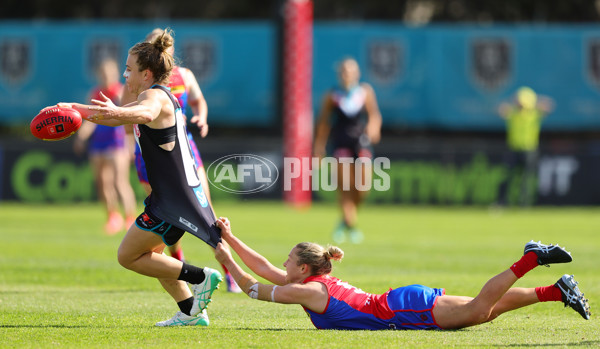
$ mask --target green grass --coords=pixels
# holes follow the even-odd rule
[[[243,295],[217,291],[209,308],[211,324],[208,328],[155,328],[153,323],[171,317],[178,307],[154,280],[124,269],[116,262],[116,251],[122,235],[106,236],[101,232],[104,216],[100,205],[31,205],[0,203],[0,234],[4,247],[0,257],[0,347],[107,347],[111,348],[188,347],[231,348],[254,347],[358,348],[441,347],[535,347],[600,346],[600,322],[594,315],[600,295],[600,208],[542,208],[493,212],[483,208],[382,206],[367,205],[360,213],[360,225],[368,239],[361,245],[343,244],[345,259],[334,266],[334,274],[368,292],[383,293],[389,288],[416,283],[445,288],[448,294],[475,296],[489,278],[508,267],[521,256],[524,243],[532,239],[564,245],[574,254],[573,263],[535,269],[517,283],[521,288],[553,284],[563,273],[575,274],[592,307],[592,320],[586,322],[578,314],[559,303],[538,304],[503,315],[492,323],[457,331],[316,331],[300,306],[257,302]],[[295,243],[306,240],[326,244],[339,217],[336,206],[317,204],[308,210],[298,211],[278,202],[245,201],[240,203],[217,202],[217,214],[229,216],[235,233],[276,265],[281,265]],[[195,265],[219,268],[209,248],[190,234],[183,239],[186,256]]]

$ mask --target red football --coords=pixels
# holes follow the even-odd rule
[[[41,110],[38,115],[34,117],[30,124],[31,133],[36,137],[43,140],[49,140],[53,141],[65,139],[75,133],[80,127],[82,123],[82,118],[80,114],[77,110],[71,108],[52,106]]]

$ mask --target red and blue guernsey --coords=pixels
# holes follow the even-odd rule
[[[172,70],[169,83],[167,86],[170,88],[171,92],[177,99],[182,109],[182,112],[185,113],[187,107],[188,95],[186,88],[184,79],[182,75],[181,70],[179,66],[175,66]]]
[[[349,284],[329,275],[310,276],[303,282],[320,282],[326,286],[330,298],[324,312],[318,313],[304,308],[316,328],[321,329],[360,330],[407,329],[417,330],[428,329],[441,329],[434,319],[432,311],[436,303],[437,297],[445,294],[444,289],[432,288],[420,285],[413,285],[397,288],[380,295],[367,293]]]

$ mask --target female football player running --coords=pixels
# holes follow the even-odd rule
[[[360,71],[358,63],[353,58],[347,58],[340,63],[338,69],[339,85],[327,92],[324,97],[316,128],[314,144],[314,155],[320,158],[325,156],[327,143],[331,140],[333,151],[332,155],[338,159],[349,158],[356,160],[360,158],[373,159],[372,144],[376,144],[380,141],[382,119],[377,102],[374,90],[370,84],[360,81]],[[357,212],[360,205],[366,196],[367,192],[359,189],[355,181],[359,179],[356,173],[355,163],[344,164],[340,161],[337,168],[339,200],[342,215],[342,219],[333,233],[333,240],[337,243],[343,243],[348,235],[352,243],[360,243],[364,239],[363,234],[357,227]],[[362,166],[361,177],[366,184],[371,181],[371,166]],[[346,189],[341,183],[351,183]],[[344,171],[345,165],[349,165],[349,171]]]
[[[190,119],[190,122],[198,127],[201,138],[207,137],[208,131],[207,117],[208,109],[207,103],[193,72],[189,69],[175,65],[170,76],[168,86],[171,92],[180,104],[183,113],[186,120],[185,113],[188,105],[194,115]],[[192,133],[188,130],[187,136],[189,141],[189,145],[195,161],[198,175],[200,179],[205,195],[212,206],[208,181],[200,152],[194,141]],[[147,195],[150,195],[152,189],[148,179],[145,162],[142,156],[139,146],[135,146],[135,164],[139,180]],[[184,254],[181,245],[181,240],[176,243],[168,247],[170,255],[179,260],[185,262]],[[228,271],[224,268],[224,276],[227,286],[227,291],[237,293],[241,291],[233,279]],[[151,42],[164,33],[164,29],[156,28],[146,36],[145,41]],[[137,100],[137,96],[124,88],[122,100],[126,103]],[[174,46],[172,46],[166,51],[174,56]],[[132,133],[132,127],[126,127],[128,133]]]
[[[153,41],[138,43],[129,50],[124,76],[127,88],[137,96],[137,100],[122,107],[117,106],[103,94],[100,100],[92,100],[93,105],[71,104],[85,119],[102,125],[115,126],[134,123],[134,134],[146,163],[148,178],[153,190],[145,200],[146,208],[129,229],[118,250],[118,260],[121,265],[140,274],[157,278],[165,289],[177,303],[180,309],[172,319],[157,323],[156,326],[208,325],[208,318],[204,311],[223,276],[217,271],[209,268],[199,268],[163,254],[164,246],[176,243],[187,230],[214,248],[220,240],[219,229],[216,225],[216,218],[205,195],[192,158],[181,109],[177,101],[166,87],[174,64],[173,57],[167,51],[173,45],[172,30],[166,30]],[[186,283],[192,284],[193,295]]]

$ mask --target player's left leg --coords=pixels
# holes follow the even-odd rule
[[[333,241],[339,244],[346,241],[347,235],[346,237],[347,232],[355,226],[357,215],[357,209],[353,195],[352,188],[354,185],[354,164],[345,165],[338,161],[337,170],[337,182],[339,199],[339,203],[342,213],[342,220],[339,225],[333,233]]]
[[[104,229],[107,234],[112,235],[120,231],[123,227],[123,219],[119,211],[118,198],[115,186],[115,167],[113,161],[114,159],[108,153],[104,152],[105,153],[90,154],[90,158],[96,181],[98,196],[104,204],[107,214],[107,221],[104,226]]]
[[[181,246],[181,242],[179,241],[173,245],[169,246],[168,247],[170,256],[174,258],[179,260],[185,263],[185,259],[182,247]]]
[[[130,172],[130,163],[129,154],[126,148],[120,148],[115,150],[114,158],[115,164],[115,185],[121,201],[125,215],[125,223],[126,229],[134,223],[137,216],[137,211],[135,195],[131,185],[129,176]]]
[[[135,224],[128,231],[119,247],[118,254],[119,263],[124,267],[137,273],[159,279],[165,289],[177,303],[182,313],[189,316],[194,316],[200,313],[210,303],[212,294],[222,279],[220,273],[210,268],[200,268],[179,261],[162,253],[166,244],[172,244],[179,240],[184,232],[173,227],[168,228],[162,236],[153,229],[168,223],[149,216],[147,211],[139,217]],[[192,292],[188,287],[186,282],[192,284]],[[168,236],[170,231],[175,233]],[[138,224],[146,228],[139,228]]]
[[[127,269],[131,270],[143,275],[163,279],[177,280],[180,274],[183,263],[162,253],[165,244],[160,236],[150,231],[140,229],[137,225],[133,224],[129,229],[122,241],[118,251],[118,260],[121,265]]]
[[[361,230],[357,228],[358,213],[358,209],[369,193],[372,183],[372,165],[370,157],[363,156],[358,158],[354,166],[354,179],[353,186],[351,186],[351,196],[354,206],[356,209],[356,217],[354,225],[349,229],[350,241],[356,244],[361,243],[364,239],[364,235]],[[358,165],[358,174],[356,171]]]
[[[503,313],[540,302],[540,300],[536,293],[536,289],[532,288],[510,288],[500,299],[496,304],[493,309],[490,316],[489,315],[488,321],[491,321]]]
[[[435,320],[444,328],[459,328],[476,325],[489,321],[494,318],[493,311],[502,298],[507,294],[509,295],[497,310],[499,315],[502,310],[507,311],[537,302],[534,297],[535,291],[509,291],[513,284],[526,273],[539,265],[570,262],[572,259],[569,252],[556,245],[546,245],[531,241],[525,245],[524,256],[505,271],[491,278],[483,287],[478,295],[470,301],[468,297],[445,296],[439,297],[434,312]],[[519,296],[523,296],[521,300],[514,300]]]
[[[499,301],[494,308],[488,321],[492,320],[503,313],[536,303],[549,301],[562,302],[566,307],[569,306],[582,316],[586,320],[590,318],[591,313],[588,301],[578,287],[578,283],[574,280],[573,275],[565,274],[556,283],[545,287],[527,288],[511,288]]]
[[[156,322],[155,326],[163,327],[178,326],[209,326],[209,320],[206,309],[199,314],[194,316],[187,315],[180,311],[175,314],[172,318],[164,321]]]

